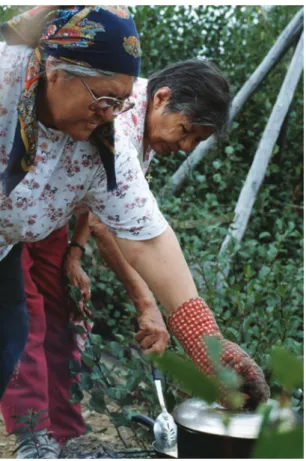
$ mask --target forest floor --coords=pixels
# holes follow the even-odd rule
[[[116,428],[110,421],[107,415],[88,411],[85,405],[83,405],[83,415],[85,415],[86,423],[91,426],[93,432],[81,437],[80,442],[77,443],[81,448],[85,446],[87,450],[91,446],[96,447],[100,441],[108,447],[119,451],[128,448],[142,448],[133,431],[127,427],[120,427],[120,434],[126,444],[125,448],[118,435]],[[15,448],[15,439],[14,435],[8,436],[5,429],[4,422],[0,411],[0,459],[10,459],[15,458],[15,454],[13,452]],[[109,411],[116,411],[116,406],[111,403],[108,405]]]

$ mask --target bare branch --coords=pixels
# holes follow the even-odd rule
[[[282,57],[290,47],[298,38],[302,31],[303,25],[303,17],[304,11],[302,7],[297,13],[281,34],[262,62],[243,86],[234,98],[230,115],[230,122],[236,116],[250,96],[253,94],[260,84]],[[173,193],[177,193],[185,180],[189,172],[195,168],[215,144],[215,140],[213,136],[201,143],[183,163],[171,178],[169,184],[165,187],[170,187]]]
[[[237,241],[241,241],[244,235],[253,207],[257,194],[262,183],[270,160],[283,123],[291,103],[303,69],[303,55],[304,51],[303,44],[303,34],[302,34],[289,67],[285,78],[272,111],[260,142],[252,164],[241,192],[235,210],[235,215],[233,223],[230,227],[228,234],[223,242],[220,251],[220,255],[227,249],[232,238]],[[226,276],[229,273],[230,261],[228,261],[228,265],[225,272]]]

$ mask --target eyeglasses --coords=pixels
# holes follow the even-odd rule
[[[125,100],[115,98],[108,96],[104,96],[97,98],[93,93],[85,81],[81,76],[80,78],[93,99],[93,102],[89,104],[88,108],[92,111],[96,112],[100,110],[105,110],[111,107],[113,108],[113,115],[116,116],[125,112],[133,108],[135,103]]]

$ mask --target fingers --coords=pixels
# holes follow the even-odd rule
[[[91,311],[90,311],[86,305],[86,302],[81,300],[78,305],[79,305],[80,310],[82,314],[89,318],[91,318],[93,315]]]
[[[167,330],[163,329],[153,328],[149,329],[142,329],[137,332],[135,336],[135,339],[139,342],[140,342],[146,337],[153,336],[157,338],[161,338],[167,343],[169,342],[170,336]]]
[[[147,335],[140,343],[140,347],[144,350],[146,350],[152,347],[152,345],[159,339],[154,335]]]
[[[255,409],[259,403],[267,401],[270,396],[270,392],[268,384],[267,384],[263,373],[261,369],[253,359],[241,348],[238,345],[227,340],[223,340],[224,351],[221,360],[222,364],[228,368],[232,368],[239,374],[243,381],[242,387],[240,389],[242,393],[248,396],[243,407],[251,410]]]
[[[270,396],[270,391],[268,385],[264,382],[249,382],[244,384],[241,391],[248,395],[248,398],[245,403],[244,408],[250,410],[255,410],[259,403],[267,401]]]
[[[145,350],[144,349],[144,354],[149,354],[153,353],[158,354],[163,354],[167,348],[168,342],[163,339],[159,339],[149,348]]]
[[[246,375],[242,376],[243,380],[244,380],[241,391],[249,396],[249,397],[245,404],[245,408],[253,410],[257,407],[260,402],[265,402],[269,399],[270,395],[270,390],[268,384],[266,383],[265,378],[260,368],[256,365],[255,370],[254,368]]]
[[[144,330],[140,330],[135,336],[135,337],[140,344],[140,346],[144,351],[146,353],[155,353],[162,354],[166,349],[170,338],[169,333],[165,331],[154,333],[149,332]]]
[[[80,289],[82,296],[86,302],[87,301],[90,300],[91,294],[90,286],[87,286]]]
[[[73,285],[78,287],[85,301],[87,301],[89,300],[91,296],[90,279],[86,276],[87,277],[83,276],[81,277],[77,277],[73,279]]]
[[[136,333],[135,338],[138,342],[140,342],[149,334],[151,334],[148,331],[144,330],[140,330]]]

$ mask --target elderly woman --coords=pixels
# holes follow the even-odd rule
[[[120,208],[116,217],[106,204],[102,204],[109,215],[103,220],[113,235],[107,232],[96,216],[90,214],[88,222],[89,232],[94,234],[106,256],[113,259],[112,268],[124,267],[122,277],[136,282],[135,270],[140,278],[148,284],[148,298],[150,288],[168,313],[168,325],[194,363],[206,374],[213,374],[213,368],[209,360],[203,338],[205,336],[214,336],[221,340],[223,348],[221,359],[224,366],[235,369],[242,379],[242,390],[249,398],[246,404],[251,407],[268,398],[269,390],[262,372],[255,362],[237,345],[225,339],[221,333],[211,311],[205,302],[199,297],[190,272],[173,231],[169,226],[157,237],[144,240],[137,239],[138,228],[131,228],[134,238],[121,239],[117,231],[122,225],[117,226],[112,222],[124,221],[125,207]],[[229,91],[227,83],[218,69],[207,61],[191,60],[170,66],[150,78],[147,85],[139,79],[135,84],[133,95],[135,106],[129,113],[123,114],[116,119],[116,130],[121,139],[125,139],[125,146],[131,158],[137,156],[141,165],[152,158],[154,152],[163,155],[180,149],[189,152],[210,135],[222,131],[227,120],[229,105]],[[88,229],[80,217],[81,226],[77,226],[73,240],[83,244],[88,234]],[[77,258],[76,253],[81,254],[80,249],[74,249],[75,258],[70,251],[68,267],[74,267],[74,280],[78,279]],[[130,192],[124,181],[114,193],[125,197]],[[141,331],[138,336],[143,348],[149,347],[148,340]],[[138,173],[131,170],[129,177],[132,182]],[[147,215],[138,221],[142,224],[146,222]],[[122,263],[115,264],[116,259]]]
[[[139,78],[135,84],[131,100],[135,105],[132,110],[117,117],[115,123],[116,140],[115,145],[118,185],[114,191],[107,193],[102,189],[96,199],[94,215],[83,213],[79,217],[66,260],[66,268],[85,296],[89,296],[87,281],[79,262],[90,231],[96,238],[101,252],[108,264],[123,281],[131,297],[145,309],[153,307],[151,289],[169,314],[168,323],[172,332],[180,341],[187,353],[204,373],[213,373],[202,339],[204,335],[213,335],[221,340],[224,348],[222,358],[224,365],[234,368],[242,377],[245,391],[249,394],[253,403],[265,400],[270,394],[261,371],[252,359],[238,346],[224,339],[218,328],[211,311],[198,294],[191,275],[176,238],[168,224],[159,226],[159,231],[152,235],[151,224],[156,222],[155,205],[151,208],[145,207],[151,196],[144,174],[155,152],[162,155],[181,149],[189,153],[197,144],[213,133],[218,134],[226,124],[229,107],[229,89],[226,81],[219,70],[209,62],[200,60],[190,60],[172,65],[152,76],[147,83]],[[145,329],[136,335],[144,350],[153,347],[156,340],[153,335],[147,335]],[[62,230],[52,233],[60,239]],[[31,366],[24,363],[24,373]],[[141,182],[142,188],[134,187]]]
[[[0,76],[1,93],[0,100],[0,131],[1,135],[0,194],[0,400],[26,342],[28,323],[20,257],[22,241],[35,241],[43,239],[55,229],[63,226],[82,201],[99,215],[98,204],[102,189],[105,196],[116,187],[113,127],[110,122],[101,132],[101,125],[112,120],[114,116],[131,108],[132,104],[127,100],[140,67],[140,47],[134,22],[125,7],[109,6],[83,6],[53,7],[39,6],[2,26],[2,34],[8,43],[1,43],[0,50],[1,61]],[[156,223],[152,227],[153,236],[159,234]],[[158,224],[164,220],[160,217]]]

